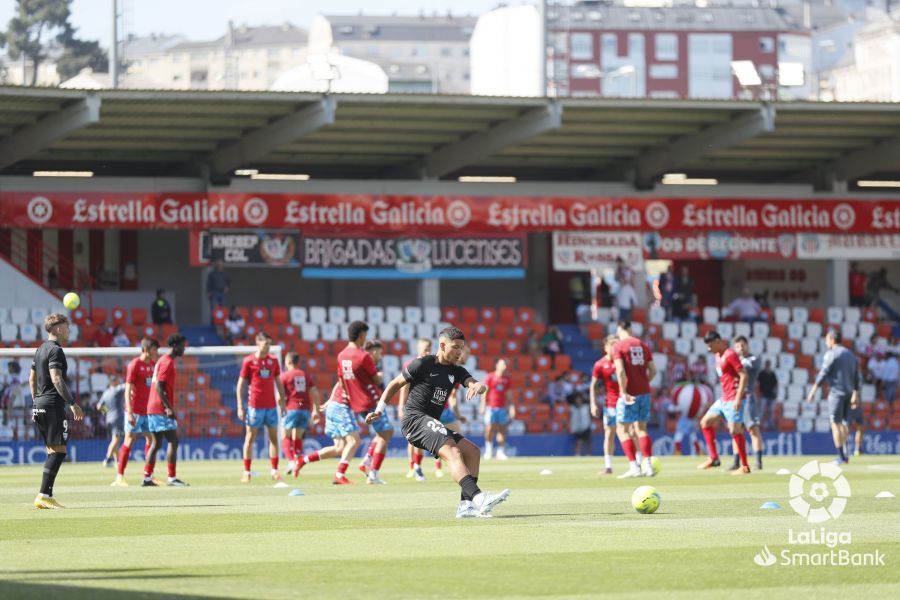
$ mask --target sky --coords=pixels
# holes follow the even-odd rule
[[[495,7],[500,0],[238,0],[118,0],[120,8],[124,6],[126,33],[140,36],[156,33],[181,34],[192,40],[215,39],[224,33],[230,19],[236,24],[259,25],[289,22],[308,29],[318,13],[341,14],[386,14],[415,15],[423,11],[427,14],[451,12],[458,15],[483,13]],[[107,48],[112,36],[111,14],[113,0],[72,0],[72,22],[82,39],[99,40]],[[0,0],[0,29],[6,30],[6,25],[16,10],[17,0]]]

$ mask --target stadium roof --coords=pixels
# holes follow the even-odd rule
[[[0,87],[0,174],[30,174],[35,170],[92,170],[98,176],[184,176],[206,174],[216,182],[229,178],[235,169],[255,168],[263,172],[308,174],[315,178],[366,179],[455,179],[458,175],[511,176],[530,181],[630,181],[644,188],[670,171],[715,178],[724,183],[820,183],[824,180],[853,181],[861,177],[900,180],[900,104],[777,103],[646,99],[561,99],[410,95],[324,95],[302,93],[114,90],[91,91]]]

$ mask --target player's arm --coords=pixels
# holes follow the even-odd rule
[[[747,383],[749,378],[747,373],[744,369],[738,370],[738,378],[739,376],[738,385],[735,394],[735,410],[738,411],[741,409],[744,396],[747,390]]]
[[[236,389],[236,404],[238,420],[243,421],[244,419],[244,407],[243,402],[244,392],[246,385],[246,379],[242,376],[240,376],[237,382]]]
[[[856,409],[859,404],[859,396],[862,384],[862,380],[858,361],[855,361],[853,383],[853,391],[851,396],[850,407]]]
[[[29,379],[29,387],[32,397],[32,401],[37,397],[36,373],[34,367],[30,370]]]
[[[283,415],[285,411],[286,401],[286,394],[285,389],[283,383],[279,376],[275,381],[279,396],[277,400],[279,411],[279,413]]]
[[[124,396],[125,416],[129,423],[133,426],[135,425],[135,418],[133,413],[132,396],[134,391],[134,387],[132,383],[126,380],[124,391]]]
[[[455,390],[453,393],[451,393],[448,399],[448,405],[450,409],[456,417],[461,423],[466,423],[466,418],[460,414],[458,409],[459,405],[459,397]],[[405,388],[401,391],[401,395],[409,389]]]
[[[487,391],[487,386],[472,377],[468,377],[462,384],[468,389],[466,396],[467,399],[471,399],[475,395],[482,395],[482,402],[484,403],[485,399],[484,395]]]
[[[313,410],[312,409],[311,419],[313,424],[317,424],[319,422],[321,409],[320,405],[321,399],[321,394],[316,386],[312,386],[309,391],[309,395],[312,402]]]
[[[487,408],[486,403],[486,399],[487,395],[483,394],[480,399],[479,408],[480,415],[485,413]],[[466,393],[468,396],[468,390],[467,388]],[[486,387],[490,387],[488,386],[486,385]]]
[[[634,404],[634,399],[627,394],[627,375],[624,364],[624,359],[620,358],[615,358],[615,366],[617,377],[619,383],[620,395],[626,404]]]
[[[405,406],[408,399],[409,391],[409,386],[400,389],[399,393],[398,404],[398,417],[402,420],[404,416],[405,410]]]
[[[654,361],[650,360],[647,365],[647,372],[648,382],[652,382],[658,372],[656,367]]]
[[[57,392],[62,398],[67,406],[71,408],[76,421],[80,421],[83,417],[83,413],[81,407],[76,403],[69,390],[61,369],[55,368],[50,368],[50,372],[51,380]]]
[[[397,392],[408,385],[406,378],[401,373],[394,378],[386,387],[374,411],[366,416],[366,423],[370,424],[382,416],[385,410],[386,405]]]
[[[825,379],[829,375],[834,363],[832,351],[827,351],[823,360],[823,364],[807,396],[807,402],[813,402],[817,391]]]
[[[171,407],[171,402],[163,380],[156,380],[156,390],[162,403],[167,417],[174,418],[174,412]]]
[[[599,418],[599,414],[597,402],[597,390],[600,381],[598,377],[592,376],[590,384],[589,393],[590,412],[593,418]]]

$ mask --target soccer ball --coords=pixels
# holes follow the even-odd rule
[[[660,496],[657,490],[651,486],[643,486],[638,488],[633,492],[632,499],[632,505],[637,512],[643,514],[652,514],[658,510],[660,503]]]
[[[77,309],[80,305],[80,298],[78,294],[74,292],[70,292],[64,295],[63,304],[67,310],[73,310]]]
[[[650,461],[650,464],[655,474],[659,474],[661,467],[661,461],[658,456],[653,456]]]

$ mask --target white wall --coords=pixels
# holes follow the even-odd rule
[[[28,277],[8,263],[5,259],[0,258],[0,280],[2,284],[0,288],[0,306],[5,307],[62,308],[60,299],[52,293],[35,283]]]

